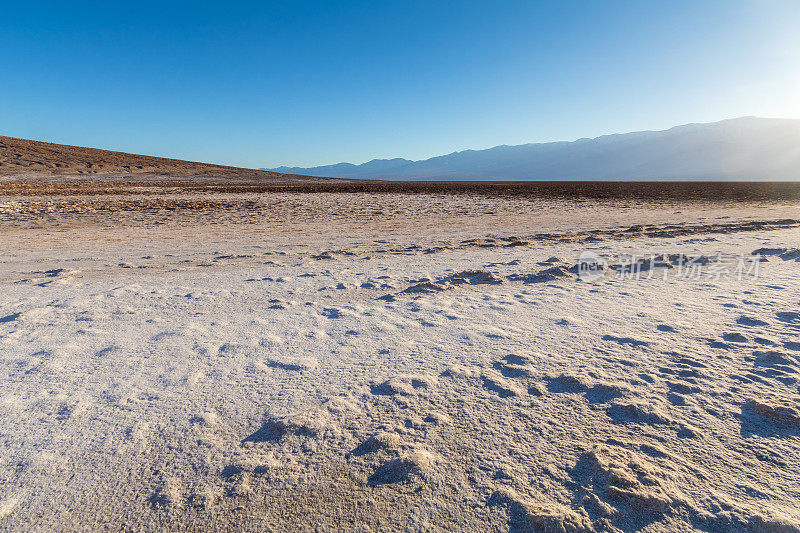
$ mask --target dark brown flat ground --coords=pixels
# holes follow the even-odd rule
[[[607,199],[694,200],[773,201],[800,199],[800,182],[632,182],[550,181],[500,181],[488,182],[466,181],[412,181],[340,180],[294,176],[278,179],[257,180],[241,177],[235,180],[217,179],[207,175],[165,177],[149,173],[133,176],[123,174],[69,177],[50,176],[46,179],[28,178],[7,178],[0,181],[0,196],[17,195],[30,196],[159,194],[168,193],[258,193],[281,192],[318,193],[355,193],[458,194],[521,197]]]

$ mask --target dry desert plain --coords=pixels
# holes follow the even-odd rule
[[[0,188],[0,530],[233,530],[740,531],[797,531],[800,524],[800,260],[800,187],[782,184],[350,184],[343,182],[273,183],[164,180],[143,171],[136,179],[4,179]],[[585,251],[608,261],[602,277],[580,278],[574,265]]]

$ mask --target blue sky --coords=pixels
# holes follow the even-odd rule
[[[424,158],[462,149],[575,138],[751,115],[800,118],[800,2],[793,0],[611,1],[489,2],[374,1],[354,2],[78,2],[5,2],[0,17],[0,134],[48,141],[252,167],[288,165],[308,166],[346,161],[358,163],[376,157]]]

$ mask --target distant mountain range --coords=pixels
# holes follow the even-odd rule
[[[800,180],[800,120],[744,117],[712,123],[682,125],[663,131],[646,131],[602,136],[592,139],[585,138],[570,142],[535,143],[511,146],[505,145],[483,150],[467,150],[418,161],[403,159],[376,159],[360,165],[345,163],[308,168],[284,167],[261,170],[325,177],[397,179],[485,180],[502,179],[618,180],[635,179],[762,180]]]

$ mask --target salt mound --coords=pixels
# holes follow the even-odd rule
[[[800,413],[795,408],[780,406],[774,406],[751,399],[744,404],[742,408],[743,413],[754,415],[765,422],[772,423],[785,428],[800,429]]]
[[[269,416],[260,429],[245,438],[243,442],[257,443],[271,441],[277,441],[287,435],[305,436],[319,439],[330,436],[334,437],[341,434],[340,423],[341,419],[346,416],[348,411],[354,410],[354,406],[346,399],[335,397],[325,401],[318,407],[281,416]]]
[[[428,389],[435,384],[435,379],[429,376],[415,375],[405,375],[391,378],[379,384],[372,386],[372,393],[380,395],[398,395],[409,396],[414,394],[420,389]]]
[[[494,372],[487,371],[482,374],[481,378],[485,387],[490,390],[497,393],[501,397],[521,396],[524,392],[520,387],[506,379],[499,374]]]
[[[592,403],[605,403],[618,398],[625,396],[631,392],[630,389],[620,384],[599,382],[593,385],[586,393],[586,399]]]
[[[180,508],[183,504],[183,493],[181,485],[177,480],[172,478],[162,482],[153,494],[150,499],[153,505],[162,509],[173,510]]]
[[[409,454],[399,457],[381,465],[369,479],[369,484],[374,485],[389,484],[393,483],[410,481],[413,477],[419,477],[424,478],[431,470],[434,464],[434,457],[430,452],[423,450],[417,450]]]
[[[457,379],[460,378],[462,379],[478,377],[481,373],[480,368],[476,367],[469,367],[461,365],[450,365],[447,369],[442,372],[441,376]]]
[[[552,392],[567,392],[571,393],[584,392],[588,389],[588,385],[579,377],[575,375],[567,373],[563,373],[558,376],[550,379],[548,385],[548,389]]]
[[[507,507],[510,523],[514,530],[524,531],[578,533],[594,531],[590,518],[583,509],[574,510],[566,506],[555,503],[544,505],[533,502],[523,497],[511,488],[503,488],[494,492],[488,501],[489,505],[499,505]]]
[[[639,423],[649,425],[668,425],[673,423],[672,419],[661,411],[658,407],[642,402],[614,402],[607,408],[607,413],[615,422],[624,423]]]
[[[533,355],[513,353],[507,355],[502,359],[507,363],[513,365],[525,366],[526,365],[535,365],[538,357],[539,361],[544,358],[541,354],[535,353],[536,357]]]
[[[395,433],[384,432],[380,432],[370,437],[359,445],[353,452],[356,455],[361,455],[376,452],[380,450],[386,450],[393,451],[399,449],[402,442],[400,436]]]
[[[306,371],[315,369],[318,365],[318,360],[313,357],[270,357],[266,362],[268,366],[289,371]]]

